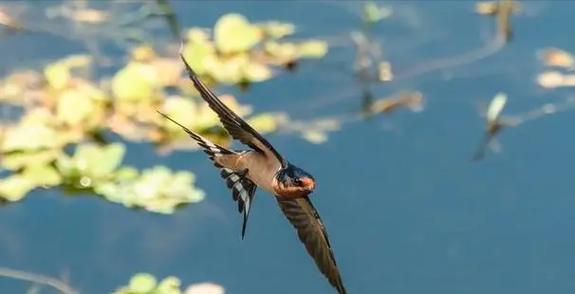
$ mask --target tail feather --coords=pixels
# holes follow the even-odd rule
[[[220,168],[221,172],[220,175],[226,182],[227,187],[232,190],[233,199],[238,203],[238,211],[243,215],[242,232],[242,239],[244,238],[247,222],[249,215],[251,204],[253,200],[257,186],[249,179],[245,175],[247,170],[243,172],[237,172],[222,166],[216,162],[215,158],[219,156],[238,154],[212,142],[187,128],[168,116],[158,111],[158,113],[182,128],[184,131],[202,147],[204,152],[209,155],[209,157],[216,167]]]

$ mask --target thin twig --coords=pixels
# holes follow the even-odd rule
[[[36,284],[40,284],[49,286],[54,288],[64,294],[76,294],[79,293],[70,286],[62,281],[55,278],[50,277],[38,274],[15,270],[3,267],[0,267],[0,276],[14,279],[28,281]]]

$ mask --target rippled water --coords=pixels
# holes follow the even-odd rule
[[[276,134],[267,137],[291,161],[314,175],[319,186],[312,198],[327,227],[349,293],[572,293],[575,289],[575,233],[575,202],[572,170],[575,141],[572,137],[573,112],[558,113],[502,132],[499,138],[504,150],[498,154],[489,154],[482,163],[469,160],[481,136],[483,123],[478,114],[478,104],[487,102],[499,90],[509,94],[508,113],[520,113],[569,96],[570,90],[544,91],[533,80],[541,68],[535,52],[550,45],[575,52],[571,29],[575,3],[553,1],[541,2],[527,1],[521,14],[513,17],[515,40],[494,54],[472,63],[374,87],[374,96],[382,97],[403,89],[419,90],[428,98],[424,112],[416,113],[405,111],[346,124],[323,145],[314,145],[292,135]],[[209,161],[199,152],[178,152],[159,158],[150,146],[130,145],[126,163],[146,168],[160,162],[178,170],[188,168],[197,174],[198,184],[209,195],[204,202],[188,207],[169,217],[129,210],[93,197],[63,197],[56,191],[41,191],[16,204],[3,207],[0,212],[0,265],[55,276],[65,276],[83,293],[106,293],[125,283],[134,272],[147,271],[159,276],[175,275],[187,283],[209,281],[220,283],[231,293],[333,293],[332,289],[322,277],[271,197],[260,191],[256,196],[245,241],[240,239],[240,220],[230,194]],[[349,2],[209,2],[173,1],[182,26],[211,26],[221,14],[235,10],[254,20],[277,19],[296,23],[302,37],[322,37],[333,40],[334,47],[323,61],[303,63],[296,74],[288,74],[254,86],[247,93],[236,93],[241,102],[252,104],[259,111],[285,111],[294,117],[303,120],[354,113],[361,109],[361,91],[352,73],[354,50],[346,36],[359,27],[360,4]],[[438,59],[464,54],[487,45],[494,31],[493,20],[473,14],[473,2],[410,1],[390,4],[395,14],[373,30],[376,38],[398,72]],[[0,40],[0,71],[39,65],[51,59],[86,50],[80,42],[55,36],[18,35]],[[1,293],[22,293],[30,285],[0,278]],[[106,53],[122,52],[110,41]]]

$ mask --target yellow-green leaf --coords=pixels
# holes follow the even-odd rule
[[[293,34],[295,31],[295,27],[293,24],[274,21],[270,21],[259,25],[260,27],[264,32],[266,36],[271,38],[273,39],[277,39]]]
[[[297,50],[300,58],[320,58],[326,55],[328,50],[328,46],[326,42],[317,40],[309,40],[311,41],[306,41],[299,44]]]
[[[259,132],[264,133],[269,133],[274,131],[277,130],[277,122],[273,114],[263,113],[265,114],[261,114],[254,116],[247,120],[248,123],[255,129]]]
[[[21,175],[16,174],[5,178],[0,179],[0,198],[9,201],[18,201],[22,199],[28,192],[35,188],[34,183],[30,180],[26,178]]]
[[[62,121],[70,125],[74,125],[78,124],[87,118],[94,110],[95,104],[93,100],[83,92],[74,89],[70,89],[61,94],[57,104],[57,117]]]
[[[121,101],[125,101],[134,102],[150,100],[154,99],[157,91],[157,73],[153,66],[147,64],[135,62],[131,62],[122,69],[116,73],[112,81],[112,91],[115,98]]]
[[[55,186],[61,183],[61,177],[59,173],[52,166],[43,164],[35,164],[26,167],[23,171],[22,176],[32,182],[36,186]]]
[[[24,121],[20,124],[7,130],[5,134],[4,139],[1,146],[1,150],[5,152],[21,150],[35,150],[45,148],[53,148],[58,143],[54,139],[57,135],[55,130],[38,121]]]
[[[129,284],[129,288],[132,292],[139,293],[146,293],[150,292],[156,288],[157,282],[156,278],[152,275],[147,273],[138,273],[132,277]]]
[[[22,168],[29,165],[36,164],[46,164],[56,159],[60,153],[60,150],[51,149],[46,150],[41,150],[33,152],[19,152],[11,153],[3,155],[1,162],[0,160],[1,165],[9,169],[14,170]]]
[[[66,63],[62,62],[57,62],[47,66],[44,70],[44,75],[50,87],[56,90],[60,90],[66,88],[71,78],[70,67]]]
[[[255,26],[249,23],[249,21],[243,16],[239,14],[235,14],[227,14],[219,18],[214,27],[215,43],[218,50],[223,53],[231,53],[245,51],[250,49],[261,40],[262,35],[259,29]]]

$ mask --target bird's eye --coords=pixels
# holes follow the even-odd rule
[[[300,178],[295,178],[294,182],[297,186],[301,186],[302,182]]]

